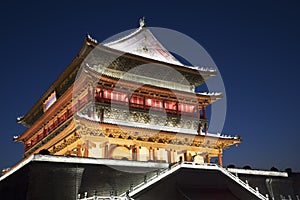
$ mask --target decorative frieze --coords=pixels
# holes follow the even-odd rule
[[[155,132],[154,130],[140,129],[142,128],[127,127],[109,124],[104,124],[91,121],[83,118],[79,118],[77,124],[77,133],[82,137],[95,137],[104,141],[112,141],[117,144],[123,144],[125,140],[127,144],[145,144],[143,145],[152,144],[173,145],[184,146],[188,146],[196,148],[220,149],[220,147],[225,148],[235,143],[239,143],[239,141],[235,139],[230,140],[226,140],[218,138],[195,135],[183,134],[179,133]],[[102,136],[98,138],[97,136]]]
[[[81,138],[79,136],[75,131],[72,135],[60,141],[50,149],[50,153],[53,155],[60,151],[69,146]]]
[[[137,109],[128,108],[120,106],[110,105],[102,105],[98,104],[100,105],[96,105],[95,121],[99,121],[96,119],[100,119],[102,114],[104,117],[104,119],[112,119],[146,124],[160,126],[167,126],[177,128],[182,128],[186,129],[197,130],[200,122],[200,127],[204,127],[204,124],[207,123],[207,120],[200,120],[196,117],[192,116],[176,115],[165,113],[163,109],[161,110],[153,111]],[[86,110],[91,108],[87,108],[79,114],[87,115],[88,112]]]

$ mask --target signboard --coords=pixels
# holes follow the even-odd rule
[[[45,99],[44,106],[44,112],[50,108],[56,101],[57,100],[56,97],[56,92],[54,91],[47,99],[46,101]]]

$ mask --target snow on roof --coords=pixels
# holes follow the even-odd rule
[[[151,32],[148,28],[146,28],[144,23],[141,23],[139,28],[130,34],[116,40],[110,42],[104,43],[102,44],[105,46],[121,51],[148,58],[159,61],[177,65],[184,66],[184,65],[175,58],[156,38]]]

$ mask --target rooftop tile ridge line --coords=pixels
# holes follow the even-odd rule
[[[184,64],[182,64],[179,60],[175,58],[169,50],[165,48],[163,44],[157,39],[149,29],[145,29],[146,32],[147,30],[148,34],[150,34],[157,43],[161,49],[169,54],[171,58],[171,60],[175,60],[173,61],[178,62],[177,65],[184,66]],[[152,46],[151,48],[153,48]],[[172,64],[174,64],[173,62]]]
[[[180,66],[184,66],[180,61],[173,56],[169,50],[165,48],[162,44],[153,34],[148,28],[139,26],[140,27],[128,35],[125,36],[113,41],[101,44],[103,45],[115,49],[110,45],[116,45],[114,44],[120,43],[129,39],[135,35],[142,31],[145,31],[149,36],[153,38],[153,39],[160,49],[167,53],[169,58],[166,58],[165,56],[166,61],[163,61],[159,59],[155,59],[152,57],[146,57],[148,58],[163,62]],[[133,53],[136,55],[144,57],[143,55]],[[155,49],[155,46],[151,46],[149,47]],[[125,50],[120,50],[123,51]]]
[[[143,28],[144,27],[140,27],[138,28],[131,33],[127,35],[122,37],[120,36],[121,37],[117,39],[112,41],[109,41],[105,42],[104,40],[104,43],[101,43],[102,45],[110,47],[108,46],[113,45],[115,44],[123,41],[130,38],[140,32]]]

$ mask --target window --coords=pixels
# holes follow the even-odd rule
[[[130,103],[136,104],[143,105],[143,98],[136,96],[132,96],[130,100]]]
[[[179,111],[184,112],[194,112],[195,110],[195,106],[194,105],[186,104],[179,104],[179,108],[178,106]]]
[[[110,99],[116,101],[128,102],[127,94],[123,93],[110,90],[104,90],[103,93],[103,98],[108,99]]]
[[[111,99],[111,95],[112,91],[110,90],[104,90],[103,94],[103,98],[110,99]]]
[[[127,96],[126,94],[118,92],[113,91],[111,94],[111,99],[116,101],[120,101],[127,102],[128,101]]]
[[[167,101],[169,102],[165,102],[165,109],[172,110],[176,110],[176,102]]]
[[[101,94],[101,89],[99,88],[98,87],[95,91],[95,98],[98,99],[102,97]]]
[[[154,99],[148,98],[147,98],[145,102],[146,106],[154,107],[161,108],[163,107],[163,104],[161,100]]]

